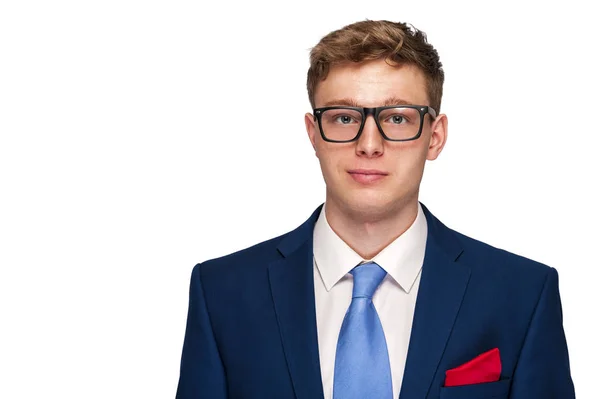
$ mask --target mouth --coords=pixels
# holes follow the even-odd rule
[[[367,184],[379,181],[388,175],[388,173],[382,171],[376,170],[350,170],[348,172],[353,179],[357,182],[363,184]]]
[[[383,171],[368,169],[357,169],[355,170],[349,170],[348,173],[353,174],[376,175],[387,175],[387,173]]]

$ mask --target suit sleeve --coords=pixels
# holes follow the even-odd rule
[[[190,286],[187,322],[181,360],[179,383],[177,388],[176,399],[227,399],[225,374],[213,332],[205,300],[200,274],[200,265],[196,265],[192,273]]]
[[[562,310],[558,284],[558,272],[552,267],[548,274],[529,327],[513,377],[510,399],[575,399],[574,386],[571,377],[567,345],[563,327]]]

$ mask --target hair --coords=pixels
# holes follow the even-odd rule
[[[331,66],[352,62],[360,62],[379,59],[383,59],[391,66],[409,64],[418,67],[424,74],[427,87],[427,93],[430,104],[439,115],[443,90],[444,74],[438,54],[434,47],[427,42],[426,34],[409,24],[397,22],[365,20],[354,23],[332,32],[323,37],[317,45],[310,50],[310,65],[307,76],[307,87],[310,104],[315,109],[314,97],[316,88],[319,82],[325,80]]]

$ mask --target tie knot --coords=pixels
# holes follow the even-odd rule
[[[376,290],[386,276],[387,272],[376,263],[370,262],[357,266],[349,272],[354,276],[353,293],[351,298],[363,297],[372,298]]]

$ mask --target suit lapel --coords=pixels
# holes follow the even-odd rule
[[[456,262],[462,251],[460,244],[454,233],[433,216],[425,206],[421,204],[428,222],[428,235],[420,285],[417,297],[416,305],[402,386],[400,395],[400,399],[421,398],[426,398],[429,391],[459,310],[470,276],[470,269],[464,265]]]
[[[463,249],[454,233],[433,216],[425,206],[421,204],[427,219],[428,233],[425,255],[402,385],[400,399],[425,398],[429,391],[459,310],[470,276],[470,269],[457,261]],[[313,229],[323,205],[320,205],[305,223],[283,237],[277,248],[283,258],[271,263],[268,268],[270,285],[277,319],[287,363],[297,399],[324,398],[323,394],[317,336],[313,265]]]
[[[313,228],[322,207],[322,204],[305,223],[284,237],[278,246],[278,250],[284,258],[271,263],[268,270],[271,289],[276,314],[287,363],[297,399],[305,399],[324,398],[323,392],[318,347],[314,290],[313,259]]]

